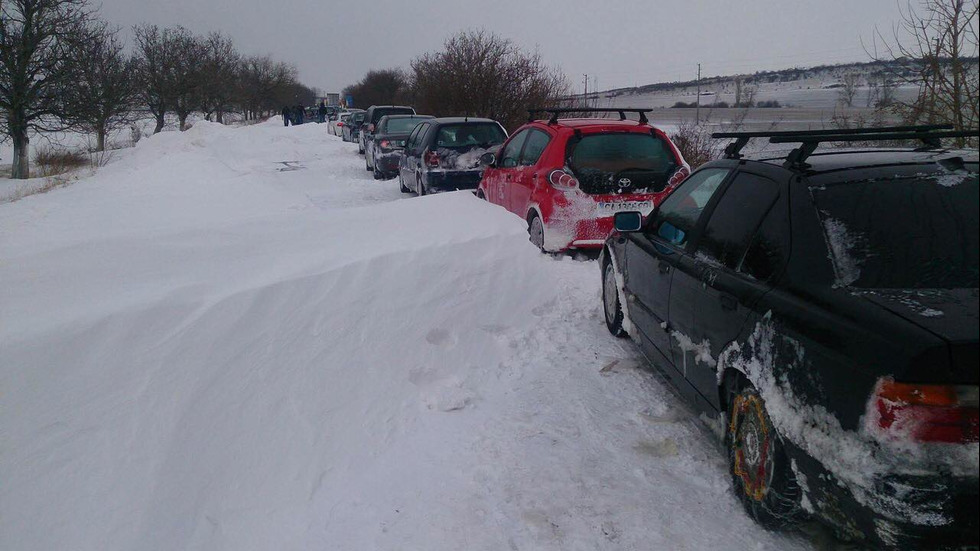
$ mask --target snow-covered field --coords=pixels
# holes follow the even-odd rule
[[[523,221],[464,192],[412,199],[399,193],[396,181],[374,182],[353,146],[329,135],[321,124],[286,128],[274,122],[237,129],[199,122],[188,133],[165,132],[119,152],[106,167],[70,186],[0,205],[0,550],[99,550],[377,550],[810,549],[804,536],[768,533],[751,522],[732,495],[722,454],[714,437],[653,374],[641,368],[633,344],[609,336],[602,322],[596,263],[541,256],[527,241]]]

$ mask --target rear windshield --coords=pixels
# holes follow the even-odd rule
[[[839,284],[861,288],[928,289],[978,288],[978,243],[980,203],[977,172],[970,172],[943,173],[830,185],[811,190],[821,218]]]
[[[363,121],[366,115],[362,112],[361,112],[351,115],[351,120],[356,123],[364,122]]]
[[[566,156],[569,166],[575,173],[583,190],[588,193],[646,191],[659,191],[665,188],[678,165],[670,146],[661,138],[648,133],[611,133],[586,135],[578,139],[570,140]]]
[[[409,117],[407,118],[401,118],[389,119],[386,123],[385,132],[391,134],[407,134],[411,132],[420,121],[425,120],[430,117]]]
[[[485,148],[503,143],[506,139],[506,135],[501,127],[495,123],[471,123],[469,124],[451,124],[440,127],[436,139],[435,146],[440,148],[475,147]]]
[[[376,123],[383,117],[389,115],[402,115],[404,114],[411,115],[415,114],[414,109],[409,107],[403,108],[387,108],[375,110],[372,115],[373,119],[371,122]]]

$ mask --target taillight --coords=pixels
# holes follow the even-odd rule
[[[372,132],[373,133],[375,129],[375,125],[373,123],[368,125],[368,132]]]
[[[391,148],[391,142],[387,140],[381,140],[380,143],[380,147],[384,149],[388,149]]]
[[[339,127],[343,127],[344,125],[344,123],[342,122],[338,122],[337,125]]]
[[[672,175],[668,182],[668,186],[673,188],[690,175],[690,169],[686,166],[682,166]]]
[[[877,428],[892,437],[922,442],[947,443],[969,443],[978,441],[978,385],[934,385],[901,383],[889,378],[883,378],[878,381],[871,403],[871,419],[876,421]]]
[[[554,170],[548,175],[548,180],[551,185],[557,189],[564,191],[569,191],[578,187],[578,182],[576,178],[564,170]]]
[[[431,167],[438,167],[440,161],[438,152],[434,151],[427,151],[424,156],[424,160],[427,165]]]

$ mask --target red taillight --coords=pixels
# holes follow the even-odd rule
[[[682,166],[672,175],[668,182],[668,186],[672,188],[676,186],[688,176],[690,175],[690,169],[686,166]]]
[[[548,175],[548,180],[551,185],[557,189],[564,191],[568,191],[578,187],[578,182],[574,176],[563,170],[554,170]]]
[[[343,127],[344,125],[344,123],[342,122],[338,122],[337,125],[339,127]]]
[[[391,146],[391,142],[387,140],[381,140],[380,143],[380,147],[386,149],[390,148]]]
[[[438,152],[433,151],[427,151],[424,156],[424,160],[427,165],[431,167],[438,167],[440,161]]]
[[[943,443],[966,443],[978,441],[978,387],[973,385],[934,385],[899,383],[887,377],[879,380],[872,401],[872,418],[877,420],[877,427],[888,435],[913,441]]]

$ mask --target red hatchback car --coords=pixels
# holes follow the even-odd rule
[[[477,191],[478,196],[508,209],[526,220],[531,242],[546,252],[558,252],[570,249],[599,249],[613,229],[613,214],[622,211],[639,211],[646,217],[690,171],[679,150],[662,131],[650,125],[646,116],[648,109],[576,109],[531,110],[531,114],[546,112],[552,114],[549,120],[533,120],[520,128],[501,147],[498,153],[485,155],[481,160],[486,167]],[[584,112],[618,112],[621,119],[583,118],[558,119],[560,114]],[[639,114],[639,121],[627,120],[626,112]]]

